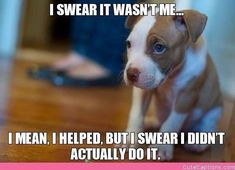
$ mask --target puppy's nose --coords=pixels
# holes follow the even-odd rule
[[[129,81],[133,82],[137,82],[139,77],[140,71],[136,68],[131,68],[131,67],[127,69],[127,77]]]

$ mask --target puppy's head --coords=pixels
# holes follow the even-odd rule
[[[127,53],[128,61],[124,73],[124,79],[127,84],[130,84],[143,89],[150,89],[158,87],[168,76],[171,73],[183,64],[186,49],[190,43],[195,43],[203,31],[206,24],[207,18],[206,16],[196,11],[192,10],[184,10],[184,16],[159,16],[158,14],[155,16],[148,15],[148,16],[139,17],[131,16],[127,18],[126,25],[127,28],[131,29],[131,33],[127,39]]]

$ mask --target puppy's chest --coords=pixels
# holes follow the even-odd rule
[[[156,90],[155,88],[156,109],[158,118],[160,121],[164,121],[167,118],[171,111],[174,106],[174,105],[177,95],[178,91],[177,93],[176,87],[175,89],[172,82],[165,84],[164,85],[159,87]]]

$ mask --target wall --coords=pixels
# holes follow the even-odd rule
[[[20,16],[21,12],[22,0],[1,0],[0,3],[0,57],[9,57],[13,56],[17,45],[17,41],[19,29],[19,24]]]

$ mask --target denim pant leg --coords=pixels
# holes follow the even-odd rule
[[[72,26],[72,33],[71,37],[72,41],[72,46],[73,50],[85,56],[101,65],[110,71],[113,75],[118,75],[123,68],[123,57],[125,50],[125,42],[128,33],[124,26],[125,21],[126,17],[119,16],[115,16],[109,15],[111,16],[99,16],[73,17]],[[111,0],[107,1],[103,0],[87,0],[83,3],[91,3],[91,2],[95,3],[99,2],[100,3],[133,3],[133,0]]]

